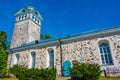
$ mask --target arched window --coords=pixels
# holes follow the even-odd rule
[[[51,50],[48,50],[48,52],[49,58],[48,56],[49,60],[49,67],[54,67],[54,53],[53,49],[49,49]]]
[[[36,60],[36,56],[35,52],[31,52],[31,54],[30,58],[31,56],[30,61],[30,68],[35,68]]]
[[[20,58],[19,54],[17,54],[15,55],[14,64],[19,64],[19,58]]]
[[[99,44],[100,54],[101,54],[102,64],[105,65],[113,65],[113,63],[110,49],[108,42],[103,42]]]

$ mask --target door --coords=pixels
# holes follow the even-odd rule
[[[63,75],[66,76],[70,76],[70,72],[69,69],[71,68],[71,64],[69,60],[68,60],[64,62],[63,67]]]

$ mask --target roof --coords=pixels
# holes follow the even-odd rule
[[[23,15],[27,13],[31,13],[40,19],[43,20],[38,10],[37,10],[31,5],[28,6],[23,8],[18,11],[15,15],[16,16]]]
[[[22,45],[12,49],[15,50],[28,47],[35,47],[37,45],[38,46],[49,45],[58,43],[58,45],[60,41],[63,42],[67,41],[65,42],[67,42],[71,40],[80,39],[84,39],[86,37],[90,37],[96,35],[102,35],[108,33],[116,32],[120,32],[120,26],[116,26],[112,27],[109,27],[98,30],[91,31],[82,33],[68,35],[63,37],[56,38],[47,40],[42,40],[36,41],[38,40],[27,43],[23,44]]]

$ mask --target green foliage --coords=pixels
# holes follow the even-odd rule
[[[7,35],[4,31],[0,31],[0,74],[3,73],[5,73],[7,64],[7,51],[6,53],[7,45],[6,43],[7,39]]]
[[[20,80],[55,80],[56,78],[56,69],[54,68],[38,69],[32,69],[34,68],[28,69],[22,66],[16,65],[14,65],[11,69],[10,67],[10,71],[9,69],[10,73],[11,73],[15,75],[16,75],[16,77]]]
[[[0,47],[6,49],[7,49],[6,40],[7,42],[7,35],[4,31],[0,31]]]
[[[110,78],[102,76],[101,75],[99,80],[120,80],[120,78]]]
[[[7,40],[7,35],[4,31],[0,31],[0,39]]]
[[[40,39],[43,40],[47,40],[52,38],[53,37],[49,34],[42,34],[41,32],[40,37]]]
[[[100,66],[97,64],[83,63],[80,64],[75,66],[74,66],[70,69],[70,73],[72,80],[98,80],[101,73]]]
[[[0,80],[19,80],[16,78],[3,78],[1,79]]]
[[[6,70],[7,62],[7,58],[6,51],[2,48],[0,48],[0,74],[5,72]]]

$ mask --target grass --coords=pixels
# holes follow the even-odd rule
[[[99,80],[120,80],[120,78],[108,78],[101,76]],[[2,78],[4,79],[0,79],[1,80],[19,80],[16,78]]]
[[[1,80],[19,80],[16,78],[2,78],[4,79],[0,79]]]
[[[120,78],[108,78],[101,76],[99,80],[120,80]]]

